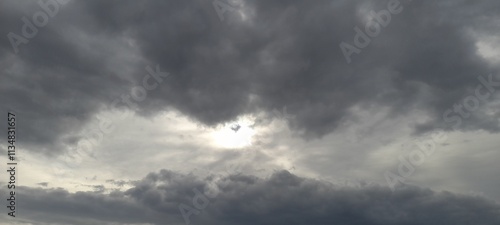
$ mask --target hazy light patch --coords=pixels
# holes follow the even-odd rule
[[[113,189],[121,188],[123,190],[129,186],[119,187],[106,180],[122,180],[127,181],[140,179],[150,172],[165,169],[186,173],[196,169],[209,168],[209,172],[221,172],[230,164],[239,167],[247,163],[244,159],[240,158],[230,161],[224,160],[225,155],[229,154],[230,150],[252,148],[252,138],[255,133],[253,118],[249,116],[242,117],[233,122],[215,127],[204,126],[175,111],[169,111],[150,118],[146,118],[136,115],[132,112],[116,111],[106,111],[100,113],[81,129],[82,140],[92,144],[80,149],[76,146],[67,146],[67,150],[55,157],[49,157],[26,151],[26,155],[21,159],[21,169],[22,185],[39,187],[38,183],[49,182],[47,188],[62,187],[71,192],[84,191],[98,191],[104,189],[105,193]],[[111,125],[110,132],[92,135],[88,133],[100,133],[99,123],[107,120]]]
[[[255,11],[246,6],[245,1],[239,0],[231,0],[227,2],[233,7],[234,7],[237,12],[236,12],[239,16],[240,17],[242,22],[250,22],[255,16]]]
[[[215,147],[230,148],[243,148],[252,145],[252,138],[256,132],[253,127],[254,123],[254,119],[248,116],[244,116],[233,122],[225,124],[211,132],[212,143]]]
[[[360,4],[356,14],[361,20],[363,24],[365,24],[371,21],[373,18],[370,14],[369,12],[374,9],[374,3],[372,2],[365,2]],[[365,27],[361,28],[364,29],[364,28]]]
[[[500,62],[500,38],[499,38],[495,36],[481,36],[476,38],[479,40],[476,43],[477,50],[478,54],[492,63],[496,63]]]

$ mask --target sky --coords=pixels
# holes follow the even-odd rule
[[[325,224],[358,225],[500,224],[499,134],[500,130],[500,15],[500,2],[495,0],[376,0],[259,1],[239,0],[87,0],[2,0],[0,4],[0,110],[4,116],[0,141],[0,198],[9,199],[15,190],[15,210],[8,208],[12,201],[2,200],[1,225],[198,225],[237,225],[254,224],[321,225]],[[16,189],[9,188],[8,125],[9,111],[16,116]]]

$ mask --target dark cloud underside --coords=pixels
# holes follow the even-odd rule
[[[43,223],[80,224],[142,223],[161,224],[183,224],[184,220],[178,208],[181,203],[194,208],[192,201],[194,194],[193,187],[208,196],[214,196],[209,192],[215,185],[221,192],[214,198],[209,198],[210,203],[203,210],[202,214],[189,216],[192,224],[354,224],[366,225],[397,224],[403,225],[438,224],[472,224],[491,225],[500,223],[500,206],[481,197],[459,195],[448,192],[439,192],[408,186],[393,192],[389,189],[375,185],[361,185],[357,187],[338,186],[310,179],[299,177],[286,171],[277,172],[266,179],[242,175],[233,175],[214,181],[214,177],[199,177],[179,174],[171,171],[163,170],[158,173],[151,173],[125,192],[115,191],[110,194],[100,194],[96,192],[78,192],[73,194],[61,189],[20,188],[19,203],[23,207],[21,212],[23,218]]]
[[[18,110],[24,120],[20,125],[25,141],[45,147],[46,151],[62,149],[68,144],[74,144],[80,137],[75,132],[93,116],[121,94],[128,93],[134,84],[141,84],[145,65],[157,65],[172,75],[159,89],[149,93],[146,101],[140,103],[139,111],[145,115],[153,114],[168,107],[173,107],[202,123],[212,125],[232,119],[239,115],[263,110],[268,111],[285,106],[296,116],[291,122],[292,127],[311,137],[319,137],[334,131],[345,120],[350,120],[350,109],[354,106],[377,105],[392,108],[390,117],[406,115],[414,110],[426,113],[431,120],[417,127],[417,132],[446,127],[441,118],[444,111],[459,101],[479,83],[475,77],[497,72],[497,67],[486,62],[478,53],[475,40],[470,31],[480,35],[497,35],[491,28],[499,27],[490,21],[498,20],[498,1],[486,1],[472,4],[466,1],[400,1],[404,11],[392,17],[391,23],[359,54],[353,54],[351,63],[347,64],[338,45],[343,41],[353,44],[354,26],[365,27],[361,16],[364,11],[386,9],[386,0],[375,3],[367,1],[248,1],[238,8],[248,15],[245,21],[235,12],[227,12],[225,22],[220,21],[210,1],[73,1],[61,7],[57,15],[48,22],[28,44],[21,44],[19,54],[14,54],[7,37],[1,43],[0,63],[4,69],[1,78],[1,108]],[[21,34],[22,15],[31,15],[41,8],[34,2],[7,1],[2,3],[1,25],[2,33],[14,32]],[[460,129],[499,131],[498,122],[489,114],[478,111],[474,117],[466,121]],[[135,60],[124,57],[134,55]],[[52,132],[44,132],[48,127]]]

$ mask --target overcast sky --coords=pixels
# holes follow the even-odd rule
[[[104,0],[5,0],[0,2],[0,69],[0,112],[16,112],[17,140],[16,218],[9,216],[3,200],[0,225],[22,224],[51,225],[161,225],[233,225],[237,224],[310,225],[334,224],[359,225],[500,224],[500,138],[500,2],[496,0],[412,0],[316,0],[214,0]],[[7,125],[4,117],[0,147],[1,154],[0,197],[9,198],[7,163]]]

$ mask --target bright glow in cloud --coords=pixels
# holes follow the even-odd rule
[[[216,147],[229,148],[241,148],[246,147],[252,145],[252,136],[256,133],[252,127],[253,123],[252,119],[248,117],[243,117],[232,123],[226,124],[217,129],[210,134],[213,139],[213,143]]]

